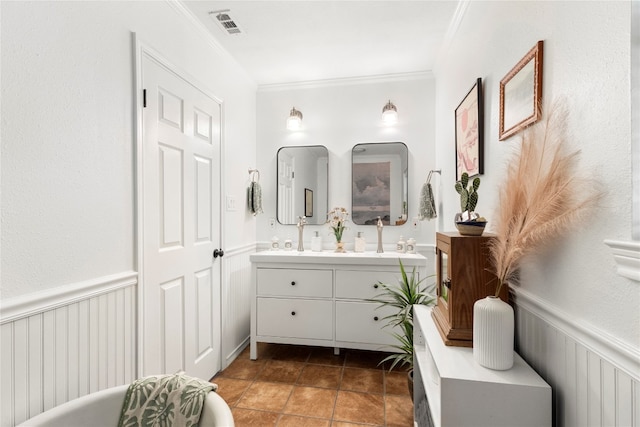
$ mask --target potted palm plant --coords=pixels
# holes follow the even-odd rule
[[[368,301],[379,303],[379,308],[390,307],[395,308],[394,313],[381,319],[386,322],[384,327],[397,329],[392,334],[398,342],[392,346],[395,352],[383,359],[380,363],[391,362],[390,371],[397,366],[401,367],[406,366],[408,373],[408,385],[410,393],[413,400],[413,358],[414,354],[413,339],[413,305],[432,305],[436,299],[426,291],[427,286],[420,286],[428,277],[419,280],[414,266],[410,275],[407,274],[401,260],[399,260],[401,279],[395,284],[378,283],[383,292]]]

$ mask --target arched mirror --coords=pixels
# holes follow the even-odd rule
[[[287,225],[296,224],[299,216],[306,216],[308,224],[325,224],[328,210],[328,151],[326,147],[319,145],[313,146],[303,146],[283,147],[278,150],[277,157],[277,218],[279,223]]]
[[[378,216],[380,216],[384,225],[403,225],[407,220],[408,204],[408,150],[406,145],[400,141],[391,143],[364,143],[355,145],[352,150],[352,219],[355,225],[376,225]]]

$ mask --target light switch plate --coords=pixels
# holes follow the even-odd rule
[[[229,211],[236,211],[237,209],[237,199],[235,196],[231,196],[229,195],[227,196],[226,197],[226,210]]]

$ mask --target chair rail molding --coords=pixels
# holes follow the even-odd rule
[[[0,324],[6,323],[47,311],[93,297],[138,284],[138,273],[134,271],[126,271],[119,273],[101,277],[41,291],[18,296],[13,298],[3,299],[0,303]]]
[[[604,243],[610,247],[617,265],[617,271],[619,275],[635,281],[640,282],[640,242],[636,241],[605,240]]]
[[[2,321],[0,331],[0,426],[12,426],[63,403],[99,390],[131,382],[136,376],[137,272],[124,272],[22,296],[2,302]]]
[[[516,305],[534,314],[548,324],[606,360],[618,367],[636,381],[640,381],[640,351],[606,332],[586,323],[580,319],[563,312],[560,308],[529,293],[519,288],[511,288]]]

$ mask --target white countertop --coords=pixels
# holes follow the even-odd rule
[[[374,265],[379,264],[383,259],[386,265],[391,260],[396,260],[401,259],[405,266],[422,266],[426,265],[426,258],[420,254],[414,254],[391,252],[378,253],[372,252],[357,253],[353,252],[339,253],[329,250],[318,252],[307,250],[300,252],[293,250],[288,251],[282,250],[274,251],[270,250],[255,253],[250,255],[250,261],[258,263],[263,262],[274,263],[272,262],[293,263],[326,264],[343,264]]]

